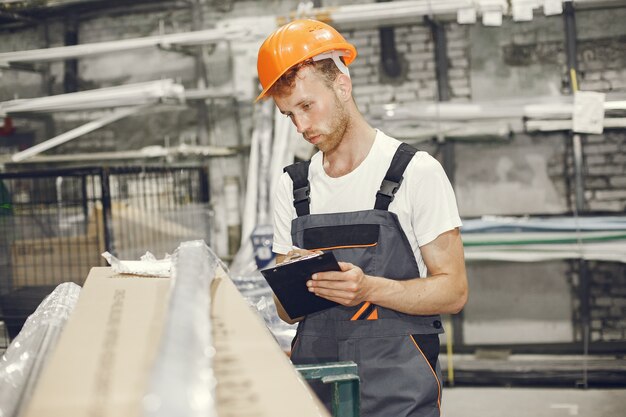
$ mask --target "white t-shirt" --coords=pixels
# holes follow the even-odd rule
[[[453,189],[442,167],[437,160],[425,152],[419,151],[412,159],[405,171],[403,182],[388,209],[397,215],[401,226],[409,241],[422,276],[427,276],[427,271],[419,247],[431,242],[442,233],[462,225],[460,219]],[[309,169],[310,195],[310,214],[320,214],[357,211],[373,209],[377,192],[398,146],[402,143],[380,131],[377,131],[374,143],[367,156],[358,167],[348,174],[337,178],[330,177],[325,172],[322,165],[323,155],[319,151],[312,157]],[[274,198],[274,225],[273,252],[284,255],[292,249],[291,222],[297,216],[293,203],[293,185],[288,173],[283,173],[279,181]]]

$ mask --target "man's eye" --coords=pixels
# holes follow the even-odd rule
[[[303,105],[303,109],[306,110],[310,109],[311,105],[308,103]]]

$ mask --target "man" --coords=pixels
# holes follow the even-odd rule
[[[441,400],[441,374],[438,362],[439,336],[443,331],[439,313],[458,313],[466,302],[468,293],[463,251],[459,228],[461,224],[452,188],[440,164],[425,152],[419,152],[371,127],[360,113],[352,97],[352,86],[347,67],[356,57],[356,50],[333,28],[321,22],[305,19],[291,22],[273,32],[260,47],[257,66],[263,90],[257,100],[271,95],[282,114],[290,118],[304,138],[320,150],[309,161],[289,166],[281,178],[275,198],[273,249],[279,263],[291,254],[317,250],[332,250],[340,262],[341,272],[316,273],[307,284],[310,292],[338,303],[336,307],[300,318],[290,318],[277,302],[279,314],[284,321],[299,323],[291,357],[294,363],[315,363],[352,360],[358,364],[361,383],[361,416],[369,417],[439,416]]]

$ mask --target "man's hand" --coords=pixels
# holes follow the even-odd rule
[[[455,228],[440,235],[433,241],[420,247],[428,272],[428,277],[397,280],[365,274],[360,268],[349,263],[339,262],[342,272],[327,272],[315,274],[307,284],[309,290],[317,295],[346,306],[355,306],[364,301],[393,310],[411,315],[454,314],[458,313],[466,303],[468,295],[468,286],[464,261],[463,248],[459,229]]]
[[[370,282],[372,278],[364,274],[361,268],[350,263],[342,262],[338,262],[342,272],[334,271],[322,272],[314,274],[311,280],[307,281],[307,285],[309,290],[317,295],[345,306],[355,306],[366,300],[370,289]]]
[[[304,256],[319,252],[321,253],[321,251],[312,251],[305,249],[298,248],[294,248],[285,255],[278,254],[276,260],[276,265],[279,265],[285,262]]]

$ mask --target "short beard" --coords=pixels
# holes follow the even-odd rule
[[[341,143],[350,123],[350,119],[345,108],[335,94],[335,107],[334,115],[331,121],[330,128],[330,132],[326,140],[318,146],[316,145],[317,149],[324,153],[333,152]]]

